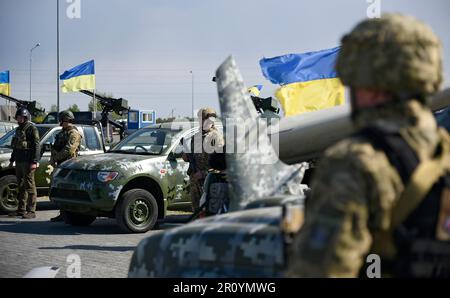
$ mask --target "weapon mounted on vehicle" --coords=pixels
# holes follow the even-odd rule
[[[0,97],[15,103],[17,108],[18,109],[22,108],[26,108],[31,114],[33,116],[37,116],[38,113],[45,113],[45,109],[40,109],[36,107],[37,103],[36,101],[28,101],[15,98],[7,95],[1,94],[0,93]]]
[[[126,99],[120,98],[115,98],[99,95],[87,90],[81,90],[80,92],[91,97],[96,99],[100,103],[102,107],[101,118],[101,122],[102,126],[108,128],[109,124],[119,129],[120,138],[123,139],[125,131],[127,130],[126,124],[115,121],[109,118],[109,113],[114,112],[120,116],[121,116],[129,112],[130,108]],[[108,137],[109,140],[109,129],[107,129]]]

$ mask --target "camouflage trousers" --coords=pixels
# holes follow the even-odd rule
[[[203,186],[204,180],[198,181],[194,181],[191,177],[190,188],[190,195],[192,204],[192,208],[193,212],[194,212],[199,209],[200,200],[203,193]]]
[[[18,212],[23,213],[27,212],[31,212],[35,213],[36,209],[37,199],[37,192],[35,182],[35,170],[31,170],[30,167],[31,165],[28,163],[17,163],[16,166],[16,174],[18,185]]]

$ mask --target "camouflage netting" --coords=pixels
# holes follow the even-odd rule
[[[441,44],[437,37],[428,26],[412,17],[395,14],[389,14],[377,19],[370,19],[362,22],[349,34],[342,38],[342,48],[337,63],[338,74],[345,85],[355,87],[377,89],[392,92],[396,94],[414,94],[427,95],[435,93],[439,88],[443,78],[442,69]]]

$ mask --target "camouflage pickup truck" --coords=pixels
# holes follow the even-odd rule
[[[194,124],[187,122],[173,122],[146,127],[132,134],[115,146],[105,154],[88,157],[82,157],[67,162],[55,171],[51,187],[50,199],[56,202],[64,210],[66,223],[74,225],[89,225],[98,217],[105,217],[116,218],[121,229],[127,232],[146,232],[154,227],[158,219],[164,219],[167,210],[189,210],[191,206],[189,194],[189,179],[187,173],[189,164],[181,159],[182,146],[181,139],[188,141],[198,129]]]
[[[12,139],[16,130],[11,130],[0,139],[0,211],[9,213],[17,210],[18,205],[17,196],[17,181],[14,167],[9,167],[9,162],[12,151],[11,145]],[[62,128],[55,124],[38,124],[37,127],[40,137],[40,142],[42,153],[42,157],[39,163],[39,167],[36,172],[35,177],[38,195],[47,197],[51,179],[51,174],[48,170],[50,156],[49,145],[53,143],[56,135]],[[104,153],[102,138],[97,128],[89,125],[75,125],[82,136],[81,151],[78,153],[82,156]]]

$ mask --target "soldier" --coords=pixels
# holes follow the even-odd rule
[[[386,15],[378,19],[368,19],[356,26],[353,31],[342,39],[342,47],[337,63],[337,71],[343,83],[351,89],[352,120],[360,131],[350,138],[342,141],[327,150],[316,171],[312,184],[312,193],[307,202],[305,224],[296,237],[293,245],[288,276],[353,277],[364,274],[370,269],[366,259],[367,254],[377,254],[381,261],[381,270],[385,276],[418,276],[449,275],[450,238],[449,137],[443,129],[439,128],[428,106],[427,98],[438,90],[442,80],[441,44],[439,40],[428,26],[411,17],[399,15]]]
[[[10,214],[11,217],[21,216],[24,219],[31,219],[36,217],[35,213],[36,209],[37,192],[35,182],[35,172],[38,167],[38,163],[40,159],[40,147],[39,142],[40,140],[38,131],[34,124],[31,121],[31,116],[28,110],[24,108],[20,108],[16,113],[15,118],[19,124],[12,141],[12,145],[13,151],[10,160],[10,167],[13,167],[13,163],[15,162],[16,174],[18,186],[18,211]]]
[[[188,171],[188,174],[190,178],[190,193],[192,204],[193,212],[197,211],[200,207],[199,204],[202,193],[203,184],[210,168],[208,161],[209,157],[209,154],[222,150],[224,143],[223,137],[214,125],[215,118],[217,117],[215,110],[211,108],[204,108],[199,110],[198,114],[199,122],[201,129],[197,134],[195,134],[191,141],[191,153],[187,154],[183,154],[183,158],[185,161],[190,163]]]
[[[70,159],[77,158],[82,138],[76,127],[73,124],[75,119],[73,113],[70,111],[64,111],[59,114],[59,122],[63,129],[56,135],[54,145],[53,143],[51,154],[50,165],[54,167],[58,166],[62,163]],[[61,211],[59,215],[51,219],[52,222],[58,222],[64,220],[62,213]]]

